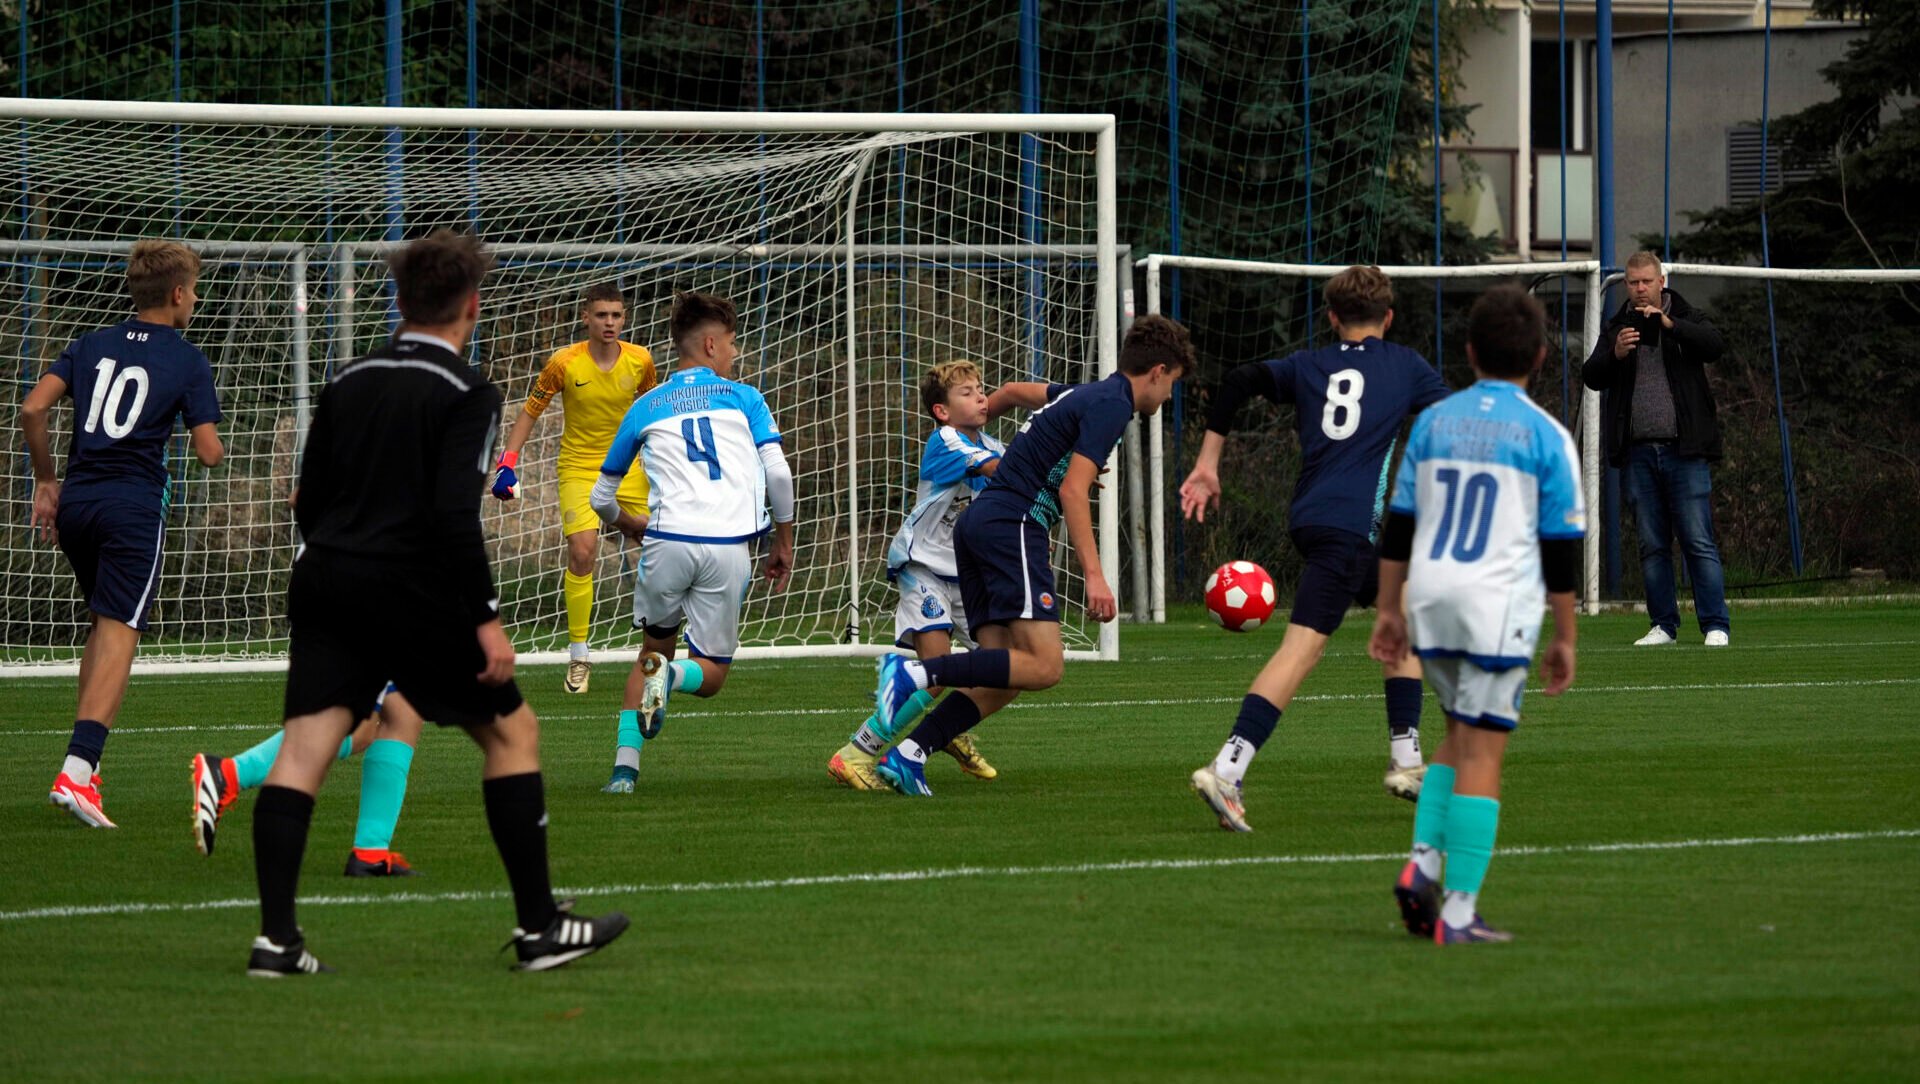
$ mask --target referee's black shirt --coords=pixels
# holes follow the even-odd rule
[[[446,603],[448,612],[469,617],[476,625],[498,617],[498,609],[479,516],[502,406],[501,394],[439,340],[403,333],[388,344],[340,369],[321,395],[307,439],[295,510],[304,545],[317,553],[340,553],[418,568],[421,582]]]

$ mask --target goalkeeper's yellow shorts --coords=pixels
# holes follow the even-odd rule
[[[569,536],[585,531],[599,531],[603,525],[590,503],[591,492],[600,477],[598,472],[568,472],[560,473],[557,486],[564,535]],[[618,502],[624,511],[637,515],[645,515],[648,510],[648,483],[643,471],[636,469],[627,474],[617,492]]]

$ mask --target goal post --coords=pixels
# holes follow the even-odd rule
[[[346,108],[0,99],[19,134],[15,154],[0,155],[17,206],[0,224],[0,341],[21,360],[0,401],[7,418],[67,341],[129,316],[122,281],[126,248],[147,235],[181,239],[203,255],[201,302],[186,336],[213,361],[228,462],[207,472],[173,449],[174,497],[153,629],[142,646],[140,669],[271,669],[285,665],[285,583],[298,542],[288,502],[311,406],[333,371],[390,335],[397,319],[383,260],[396,244],[440,225],[476,231],[498,257],[468,358],[503,391],[511,420],[548,355],[580,337],[578,301],[587,285],[614,280],[629,298],[628,340],[649,347],[663,376],[673,364],[664,317],[675,289],[698,288],[732,296],[742,314],[740,375],[767,396],[795,467],[799,518],[795,576],[785,593],[752,587],[743,614],[743,657],[876,654],[892,647],[894,597],[885,575],[886,544],[913,502],[920,452],[931,429],[916,392],[920,372],[942,360],[975,360],[992,386],[1015,379],[1086,382],[1116,370],[1120,311],[1113,118],[1103,115],[700,113]],[[564,660],[563,562],[552,465],[562,426],[557,403],[522,453],[523,498],[482,509],[506,622],[525,662]],[[0,430],[10,477],[0,535],[0,673],[72,673],[85,635],[86,609],[59,553],[28,536],[31,479],[16,425]],[[595,649],[629,649],[633,548],[608,535],[596,570]],[[1070,658],[1117,658],[1117,629],[1084,616],[1084,586],[1062,536],[1055,544]],[[1101,547],[1118,582],[1119,486],[1096,495]],[[64,456],[72,418],[64,407],[53,419],[56,451]],[[991,428],[1010,438],[1016,418]]]
[[[1582,313],[1577,364],[1589,355],[1602,327],[1602,274],[1597,260],[1443,266],[1384,266],[1380,269],[1400,287],[1409,280],[1487,282],[1567,279],[1579,283]],[[1589,511],[1589,530],[1583,546],[1583,604],[1588,613],[1599,612],[1600,539],[1597,528],[1602,460],[1600,453],[1599,394],[1583,388],[1580,394],[1577,438],[1582,450],[1582,484]],[[1168,271],[1178,269],[1239,275],[1294,278],[1311,281],[1331,278],[1349,266],[1282,263],[1179,255],[1152,254],[1145,259],[1148,312],[1162,312],[1164,279]],[[1146,546],[1150,554],[1151,610],[1155,623],[1165,620],[1167,525],[1164,491],[1178,485],[1168,474],[1162,420],[1158,414],[1149,421],[1147,477],[1164,481],[1151,489]],[[1395,307],[1405,309],[1423,304],[1408,294]],[[1571,328],[1555,328],[1554,333],[1571,336]]]

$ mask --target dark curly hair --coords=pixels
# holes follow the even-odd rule
[[[1188,331],[1183,325],[1163,315],[1149,314],[1136,319],[1126,333],[1119,352],[1118,371],[1132,375],[1144,374],[1157,365],[1164,364],[1177,376],[1193,373],[1197,365],[1197,356]]]

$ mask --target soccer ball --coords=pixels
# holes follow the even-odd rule
[[[1223,565],[1210,574],[1205,584],[1205,603],[1214,621],[1229,631],[1244,632],[1259,628],[1271,615],[1276,605],[1276,591],[1270,575],[1259,565],[1245,560],[1236,560]]]

